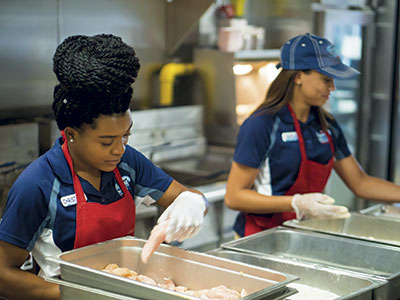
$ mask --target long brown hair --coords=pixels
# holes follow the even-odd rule
[[[295,70],[284,70],[283,68],[275,79],[271,84],[269,88],[264,102],[259,105],[256,110],[256,113],[276,114],[279,111],[285,106],[286,106],[293,97],[294,86],[295,84],[294,80],[298,73],[299,72],[303,72],[307,74],[312,71],[310,70],[299,71]],[[328,126],[327,118],[333,119],[333,116],[322,107],[316,107],[318,112],[318,116],[321,126],[323,130],[327,130]]]

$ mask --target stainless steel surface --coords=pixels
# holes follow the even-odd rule
[[[351,213],[351,217],[344,219],[320,220],[312,219],[299,221],[295,220],[286,221],[283,226],[285,226],[320,232],[333,234],[345,237],[355,238],[375,242],[398,246],[400,246],[400,220],[377,218],[373,216],[364,215],[356,213]]]
[[[35,106],[46,105],[50,108],[53,88],[56,80],[51,71],[52,65],[51,59],[57,43],[57,1],[49,0],[28,1],[22,0],[4,0],[0,2],[0,35],[1,39],[0,48],[0,110],[7,109],[18,109]],[[3,113],[1,117],[5,117]]]
[[[167,23],[166,42],[167,54],[172,55],[190,34],[195,30],[198,24],[198,21],[203,14],[210,6],[215,1],[211,0],[198,1],[194,0],[190,1],[186,0],[175,0],[173,1],[167,1],[166,12]]]
[[[228,287],[238,290],[245,288],[249,295],[242,299],[261,299],[282,293],[286,288],[286,284],[296,279],[295,276],[279,272],[218,259],[209,255],[187,251],[179,248],[166,245],[161,245],[146,265],[142,265],[142,274],[151,277],[157,281],[161,281],[165,277],[170,278],[178,285],[182,285],[194,290],[209,288],[222,284]],[[137,269],[137,257],[145,241],[133,238],[122,238],[66,252],[53,259],[60,263],[61,273],[61,279],[69,282],[81,284],[89,287],[98,288],[114,293],[151,300],[166,299],[179,299],[183,297],[190,299],[198,299],[196,298],[121,277],[101,271],[108,263],[115,263],[133,270]]]
[[[256,266],[264,267],[286,273],[292,274],[300,278],[295,282],[300,284],[330,292],[338,295],[340,300],[355,299],[363,300],[372,299],[387,299],[388,286],[385,286],[389,283],[385,280],[363,274],[330,267],[326,267],[314,264],[299,261],[285,260],[278,258],[264,257],[256,255],[241,253],[236,251],[226,250],[220,248],[208,252],[208,254]],[[305,297],[301,290],[298,290],[298,297]],[[316,299],[305,298],[303,300],[314,300]]]
[[[77,299],[94,300],[139,300],[141,299],[121,295],[113,293],[99,289],[93,288],[78,284],[69,282],[62,280],[58,277],[52,277],[50,278],[46,278],[46,282],[47,281],[58,284],[60,286],[61,300],[75,300]]]
[[[392,246],[360,240],[303,230],[281,227],[277,227],[237,240],[222,244],[222,248],[252,254],[260,255],[275,259],[288,260],[311,263],[315,264],[319,266],[333,267],[379,277],[383,278],[389,281],[389,286],[388,299],[397,299],[400,294],[400,248]]]
[[[306,32],[310,32],[312,27],[311,20],[311,3],[316,1],[308,0],[299,1],[295,0],[277,1],[252,0],[246,2],[245,11],[245,16],[250,24],[264,27],[266,31],[265,36],[265,47],[270,48],[279,49],[283,43],[292,37]]]
[[[200,16],[212,1],[176,0],[172,2],[164,0],[132,0],[96,1],[95,8],[93,1],[66,0],[5,0],[0,2],[0,33],[1,39],[0,54],[0,109],[4,118],[6,109],[8,116],[15,117],[23,114],[32,117],[38,115],[32,110],[23,110],[19,108],[41,108],[40,113],[51,113],[52,94],[56,79],[52,71],[52,57],[57,46],[66,37],[71,35],[82,34],[92,35],[102,33],[111,33],[122,37],[125,42],[133,46],[140,60],[141,66],[140,75],[135,82],[133,104],[149,103],[155,88],[151,84],[151,77],[169,58],[187,38],[189,33],[195,30]]]
[[[62,300],[74,300],[78,299],[93,300],[140,300],[142,299],[120,295],[115,293],[108,292],[100,289],[91,288],[83,285],[72,283],[62,280],[58,277],[53,277],[51,278],[47,278],[46,280],[60,285],[60,289],[61,295]],[[287,299],[287,297],[295,294],[298,292],[292,288],[285,288],[282,292],[272,297],[267,297],[262,300],[282,300]]]
[[[224,147],[208,146],[202,154],[194,155],[185,158],[163,161],[158,164],[161,168],[181,183],[190,186],[199,186],[227,180],[233,157],[234,148]]]
[[[382,218],[395,219],[400,220],[400,207],[395,205],[383,204],[377,204],[364,209],[360,211],[360,214],[369,215]]]
[[[155,163],[167,160],[182,159],[191,156],[198,156],[204,154],[206,147],[206,140],[203,127],[203,107],[199,105],[185,105],[185,106],[138,110],[132,111],[133,127],[133,134],[128,143],[140,151]]]

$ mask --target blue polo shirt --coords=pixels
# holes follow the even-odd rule
[[[294,183],[297,177],[301,161],[301,157],[298,140],[293,120],[286,105],[278,113],[273,115],[262,112],[255,112],[242,124],[238,136],[234,156],[234,161],[245,166],[260,169],[253,188],[258,192],[265,195],[284,195]],[[305,145],[307,159],[323,164],[328,163],[332,155],[328,139],[321,128],[316,108],[312,107],[306,124],[299,121]],[[342,131],[336,120],[328,118],[328,133],[332,139],[334,147],[334,159],[339,160],[351,155]],[[235,222],[234,229],[239,235],[244,236],[244,218],[243,213]]]
[[[29,165],[21,174],[10,189],[4,213],[0,223],[0,240],[4,241],[30,251],[37,256],[39,261],[47,256],[59,253],[73,249],[75,238],[76,216],[76,201],[71,200],[74,190],[71,172],[62,151],[60,138],[50,150]],[[134,198],[136,207],[141,203],[149,205],[159,200],[171,183],[173,179],[139,152],[127,145],[118,168],[126,186]],[[101,191],[96,190],[86,179],[80,178],[81,184],[88,201],[108,204],[120,200],[122,193],[113,172],[103,172],[101,180]]]

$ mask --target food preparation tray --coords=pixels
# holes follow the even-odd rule
[[[360,211],[360,214],[367,215],[369,215],[382,218],[395,219],[400,220],[400,207],[396,205],[381,204],[377,204],[367,208]]]
[[[74,300],[78,299],[93,300],[142,300],[140,299],[109,292],[99,289],[93,288],[78,284],[68,282],[63,280],[58,277],[47,278],[48,281],[58,284],[60,286],[61,298],[63,300]],[[279,295],[274,296],[273,300],[285,300],[289,297],[297,293],[295,289],[286,287]],[[265,299],[270,299],[269,297]]]
[[[289,291],[285,285],[297,279],[294,275],[286,274],[280,272],[227,260],[222,260],[213,256],[189,251],[163,244],[156,251],[147,264],[141,264],[140,274],[148,276],[159,282],[166,277],[174,281],[176,285],[182,285],[191,290],[207,289],[221,285],[234,289],[240,292],[242,288],[249,294],[241,299],[247,300],[254,299],[273,299]],[[138,270],[140,253],[145,241],[131,237],[125,237],[65,252],[51,259],[60,264],[61,280],[126,296],[149,300],[170,299],[199,299],[195,297],[129,279],[101,271],[107,264],[114,263],[132,270]]]
[[[324,267],[332,267],[370,275],[371,276],[382,278],[388,281],[388,299],[398,299],[400,292],[400,247],[393,246],[349,238],[315,232],[283,227],[279,226],[247,237],[222,244],[222,248],[240,252],[264,256],[283,261],[288,260],[312,263]]]
[[[300,278],[295,284],[300,284],[306,287],[316,288],[325,291],[338,295],[337,300],[373,300],[384,300],[388,299],[388,290],[387,281],[383,279],[349,271],[315,264],[298,261],[276,259],[269,257],[243,253],[235,251],[218,248],[207,253],[218,257],[267,268],[272,269],[286,273],[292,274]],[[316,300],[306,296],[310,294],[298,288],[298,293],[293,298],[308,300]]]
[[[392,219],[377,218],[373,216],[364,215],[352,212],[350,218],[340,219],[326,219],[320,220],[316,219],[300,220],[302,221],[294,220],[287,221],[282,225],[289,227],[315,231],[325,233],[354,238],[391,245],[400,246],[400,221]]]

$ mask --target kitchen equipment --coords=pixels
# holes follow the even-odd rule
[[[335,219],[323,220],[311,219],[298,221],[294,220],[287,221],[282,225],[290,227],[337,235],[345,237],[350,237],[369,241],[382,243],[391,245],[400,246],[400,219],[389,219],[377,218],[373,216],[364,215],[352,212],[350,217],[345,219]]]
[[[53,277],[49,278],[46,278],[47,281],[58,284],[60,287],[61,300],[74,300],[78,299],[93,300],[140,300],[140,299],[109,292],[104,290],[100,289],[93,288],[78,284],[62,280],[58,277]]]
[[[205,133],[210,144],[235,146],[236,142],[238,128],[249,114],[262,103],[265,98],[267,89],[272,81],[277,76],[278,72],[276,65],[279,61],[280,52],[278,49],[245,50],[233,52],[226,52],[208,48],[200,48],[195,50],[194,55],[194,63],[203,83],[199,88],[198,94],[204,94],[203,99],[205,111]]]
[[[140,299],[109,292],[99,289],[92,288],[81,285],[68,282],[61,279],[57,277],[47,278],[48,281],[58,284],[60,287],[61,296],[63,300],[74,300],[78,299],[93,300],[142,300]],[[295,289],[287,288],[282,294],[278,296],[274,296],[273,300],[285,300],[289,296],[295,294]],[[266,298],[267,300],[271,298]]]
[[[400,220],[400,207],[397,205],[381,204],[377,204],[364,209],[360,211],[360,214],[369,215],[375,216],[376,217],[394,219]]]
[[[208,252],[208,254],[248,264],[275,270],[286,273],[292,274],[299,277],[297,283],[327,291],[338,295],[340,300],[355,299],[365,300],[370,299],[386,299],[388,289],[383,285],[388,284],[386,280],[370,277],[363,274],[326,266],[306,262],[287,260],[283,260],[269,257],[249,254],[219,248]],[[302,291],[298,288],[298,297],[302,297]]]
[[[175,247],[162,244],[152,256],[149,262],[141,267],[141,273],[158,281],[166,277],[172,280],[178,285],[182,285],[194,290],[214,287],[221,284],[237,290],[243,288],[250,294],[242,299],[273,299],[283,294],[292,294],[296,292],[286,287],[287,283],[294,281],[297,277],[279,272],[226,260],[221,260],[208,255],[188,251]],[[126,237],[65,252],[51,259],[60,264],[61,280],[121,295],[151,300],[166,299],[179,299],[183,297],[187,299],[197,299],[197,298],[139,282],[101,271],[108,263],[114,263],[133,270],[137,269],[137,257],[146,241],[130,237]]]
[[[290,260],[293,261],[311,263],[323,267],[332,267],[355,272],[367,274],[371,276],[382,278],[388,281],[388,293],[385,299],[396,300],[400,294],[400,248],[398,247],[338,236],[291,228],[287,228],[280,226],[247,237],[222,244],[222,248],[234,251],[265,256],[272,259],[282,261]]]
[[[188,106],[158,108],[154,109],[136,110],[132,112],[133,126],[132,131],[132,135],[127,143],[141,152],[154,162],[157,163],[161,161],[175,159],[195,155],[201,155],[206,150],[206,139],[204,135],[203,124],[203,108],[199,105],[186,105]]]

